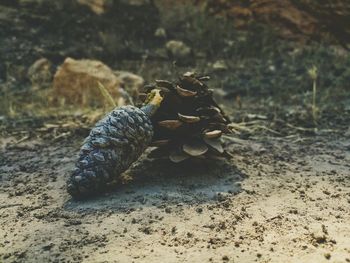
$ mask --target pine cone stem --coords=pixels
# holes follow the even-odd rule
[[[149,117],[153,116],[157,110],[160,106],[163,99],[163,98],[160,94],[160,90],[158,89],[153,89],[149,95],[149,96],[147,99],[147,104],[140,109]]]

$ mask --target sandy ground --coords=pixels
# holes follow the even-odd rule
[[[72,201],[65,190],[65,181],[75,161],[81,138],[48,144],[44,141],[34,139],[15,144],[12,137],[2,140],[0,167],[0,248],[1,262],[350,262],[350,140],[333,136],[298,139],[267,138],[226,141],[227,147],[234,157],[229,162],[172,164],[166,161],[154,161],[144,158],[126,173],[132,180],[104,196],[82,202]]]
[[[160,27],[164,27],[172,39],[184,40],[194,51],[197,72],[213,72],[219,82],[210,86],[217,90],[222,86],[229,111],[238,106],[238,98],[243,98],[243,110],[254,104],[244,98],[256,96],[265,102],[251,106],[257,110],[250,113],[267,113],[298,126],[309,124],[308,113],[311,100],[311,82],[306,73],[308,65],[319,65],[320,80],[317,84],[320,129],[349,129],[341,136],[337,133],[308,137],[263,137],[256,134],[248,139],[226,139],[227,150],[232,154],[232,160],[216,162],[189,162],[179,165],[143,158],[124,175],[128,180],[106,195],[82,202],[73,201],[66,192],[65,183],[74,164],[83,137],[55,137],[56,141],[41,138],[27,126],[23,132],[31,137],[19,142],[17,137],[0,137],[0,263],[26,262],[129,262],[250,262],[295,263],[350,262],[350,134],[347,84],[349,64],[345,60],[347,55],[334,55],[331,46],[329,54],[322,49],[303,53],[297,47],[292,53],[289,44],[279,46],[272,33],[254,29],[252,36],[226,31],[226,27],[200,16],[196,20],[182,15],[159,25],[157,10],[136,8],[119,10],[120,16],[95,19],[87,13],[61,12],[53,10],[47,12],[28,5],[20,10],[10,1],[2,1],[0,9],[0,41],[0,50],[3,54],[0,65],[0,78],[3,82],[5,91],[13,89],[15,98],[4,97],[0,110],[11,111],[13,101],[19,100],[17,105],[35,102],[36,94],[27,95],[22,103],[16,91],[30,90],[26,69],[38,58],[47,57],[58,67],[66,57],[100,59],[113,68],[138,72],[146,81],[173,76],[175,72],[186,69],[176,66],[172,58],[166,62],[165,39],[153,38],[153,32]],[[213,65],[218,58],[227,58],[228,69],[214,73]],[[34,106],[29,104],[24,116],[31,122]],[[276,103],[266,95],[281,96],[282,102]],[[72,17],[80,23],[77,27],[70,26]],[[12,119],[11,127],[25,125]],[[40,105],[47,105],[46,94],[41,100]],[[326,107],[329,102],[335,110],[331,111]]]

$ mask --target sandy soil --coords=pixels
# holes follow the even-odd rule
[[[233,155],[232,160],[213,163],[188,163],[176,166],[164,161],[154,161],[144,158],[130,169],[126,174],[133,179],[104,196],[82,202],[72,201],[65,190],[65,180],[72,169],[82,137],[54,143],[35,139],[17,143],[11,137],[2,139],[0,157],[0,248],[1,262],[350,262],[350,140],[333,136],[298,139],[260,138],[226,140],[227,147]]]

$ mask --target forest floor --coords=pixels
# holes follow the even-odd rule
[[[227,149],[233,156],[231,160],[214,163],[199,163],[193,162],[176,165],[166,161],[155,161],[144,157],[126,173],[129,180],[104,196],[86,201],[73,201],[65,190],[65,183],[74,164],[83,135],[53,140],[43,139],[33,134],[28,139],[20,140],[10,135],[1,139],[0,232],[0,253],[3,262],[160,262],[208,262],[350,262],[350,146],[349,137],[336,134],[312,136],[252,136],[247,139],[232,137],[225,140]]]

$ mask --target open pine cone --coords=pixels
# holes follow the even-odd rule
[[[157,112],[151,118],[154,129],[154,134],[151,146],[159,147],[151,153],[151,157],[157,158],[162,157],[169,156],[170,160],[177,163],[192,157],[217,157],[225,154],[220,138],[222,134],[230,132],[226,125],[230,122],[228,118],[213,99],[213,93],[204,82],[210,78],[206,76],[196,76],[194,73],[188,72],[181,77],[177,83],[161,80],[156,81],[156,85],[149,85],[146,91],[156,88],[161,90],[164,99]]]

